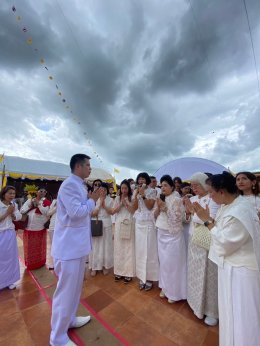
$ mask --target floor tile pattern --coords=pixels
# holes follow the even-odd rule
[[[92,314],[92,319],[91,323],[79,329],[73,330],[71,336],[79,345],[104,346],[117,346],[122,345],[147,346],[218,346],[218,327],[208,327],[194,316],[185,300],[174,304],[168,304],[167,300],[159,298],[159,289],[156,285],[150,292],[139,291],[137,279],[127,285],[122,282],[114,282],[112,271],[106,276],[99,272],[95,277],[91,277],[87,269],[81,297],[81,303],[78,310],[78,314]],[[21,278],[15,291],[6,289],[0,291],[0,346],[44,346],[49,345],[50,324],[51,312],[50,302],[55,289],[56,279],[54,274],[45,267],[28,273],[21,260]],[[17,239],[20,256],[23,256],[22,240],[18,235]]]

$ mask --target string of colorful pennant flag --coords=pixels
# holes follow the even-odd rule
[[[60,99],[63,105],[65,105],[65,109],[69,112],[72,117],[73,121],[77,123],[79,125],[81,125],[81,122],[77,115],[75,115],[72,109],[64,95],[59,85],[52,74],[50,74],[50,70],[46,63],[45,59],[41,56],[39,60],[40,65],[48,72],[48,79],[53,82],[55,81],[55,84],[56,92]],[[27,45],[31,46],[36,54],[40,55],[40,51],[38,47],[35,46],[33,39],[30,34],[28,27],[23,24],[22,21],[22,17],[19,15],[17,10],[15,6],[12,6],[12,12],[16,15],[16,19],[23,33],[27,34],[26,41]],[[92,142],[89,138],[86,131],[83,131],[83,135],[85,138],[95,157],[100,163],[104,163],[101,157],[96,151],[93,147]]]

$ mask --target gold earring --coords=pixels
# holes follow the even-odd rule
[[[256,188],[254,184],[252,187],[252,190],[256,190],[254,189]]]

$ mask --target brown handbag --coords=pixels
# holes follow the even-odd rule
[[[95,219],[97,220],[91,220],[91,231],[92,237],[96,237],[103,236],[103,224],[102,220],[98,220],[98,218]]]

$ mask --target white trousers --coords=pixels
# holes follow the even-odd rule
[[[55,272],[58,277],[58,283],[53,297],[52,308],[51,329],[50,343],[54,346],[64,346],[69,340],[67,332],[70,326],[74,324],[76,318],[76,314],[80,299],[83,282],[85,268],[86,256],[76,259],[66,261],[54,259],[54,264]]]

